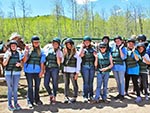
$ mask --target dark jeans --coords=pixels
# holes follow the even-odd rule
[[[74,79],[75,74],[73,73],[66,73],[65,71],[64,76],[65,87],[64,92],[66,97],[69,96],[69,89],[70,79],[71,79],[74,90],[74,92],[73,97],[77,97],[78,95],[78,87],[77,80]]]
[[[134,89],[136,92],[137,96],[140,96],[140,89],[138,83],[138,81],[139,75],[134,75],[126,74],[126,77],[128,77],[128,79],[126,79],[126,83],[125,88],[126,94],[128,92],[129,84],[130,76],[132,79],[132,81]]]
[[[29,101],[32,105],[34,102],[38,102],[40,99],[39,94],[39,90],[41,78],[39,78],[39,73],[26,73],[26,77],[28,85],[28,103]],[[34,79],[35,87],[33,92],[33,90],[33,81]]]
[[[53,87],[53,95],[55,96],[56,96],[58,88],[58,80],[59,72],[59,68],[46,68],[46,72],[44,78],[44,85],[49,95],[52,95],[51,89],[50,86],[50,80],[52,77],[52,82],[51,80]]]
[[[82,73],[83,81],[83,97],[88,98],[89,97],[93,97],[93,82],[95,73],[95,69],[94,66],[90,66],[86,65],[88,66],[84,65],[86,66],[82,66],[81,73]]]
[[[140,86],[143,86],[139,88],[141,88],[141,91],[144,90],[145,94],[148,95],[148,89],[147,91],[148,85],[148,75],[145,73],[140,73]]]

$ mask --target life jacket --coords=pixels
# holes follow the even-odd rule
[[[55,51],[51,49],[51,50],[48,54],[46,58],[46,67],[51,68],[57,68],[58,66],[57,61],[56,52]]]
[[[140,67],[140,73],[146,73],[147,71],[147,67],[148,65],[146,63],[145,64],[141,58],[138,62]],[[140,54],[142,58],[143,55],[144,57],[145,52],[144,52]]]
[[[63,62],[64,66],[75,67],[76,67],[77,60],[78,59],[74,57],[74,56],[73,54],[70,58],[70,55],[66,55],[64,58],[64,64]]]
[[[110,61],[109,57],[110,59],[109,51],[107,51],[107,52],[103,54],[99,52],[98,55],[98,68],[101,69],[106,67],[110,65]],[[110,69],[106,71],[106,72],[110,72]]]
[[[21,71],[21,67],[16,67],[16,63],[19,62],[20,62],[19,56],[19,52],[16,51],[14,55],[12,52],[12,54],[8,62],[8,63],[5,68],[6,71]]]
[[[131,57],[131,55],[133,55],[133,52],[131,50],[128,50],[128,52],[127,52],[126,66],[127,66],[127,68],[132,68],[132,67],[136,67],[137,66],[137,61],[134,58]],[[132,52],[132,53],[131,52]],[[130,53],[131,53],[131,54]]]
[[[94,65],[95,58],[93,54],[95,52],[94,48],[90,47],[91,48],[87,48],[83,49],[85,50],[84,56],[82,58],[82,65]]]
[[[123,65],[123,60],[121,58],[120,53],[118,48],[116,47],[117,48],[113,48],[112,52],[112,56],[113,62],[114,64]]]
[[[27,64],[33,64],[35,67],[35,63],[37,65],[40,65],[40,62],[41,56],[38,55],[37,50],[38,49],[34,49],[29,56],[29,59],[27,60]]]

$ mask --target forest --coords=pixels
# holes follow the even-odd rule
[[[50,42],[52,38],[56,37],[60,37],[62,39],[66,37],[82,37],[86,35],[88,35],[92,37],[93,38],[101,38],[105,35],[107,35],[111,37],[112,38],[117,35],[119,35],[126,39],[127,38],[128,38],[132,35],[145,34],[149,39],[150,33],[150,8],[148,9],[134,3],[130,3],[122,12],[121,7],[117,6],[114,6],[110,11],[110,15],[108,15],[105,11],[105,9],[100,10],[99,12],[95,12],[94,10],[94,6],[95,6],[94,2],[87,3],[83,5],[79,5],[74,1],[76,0],[67,0],[68,4],[70,8],[69,10],[64,10],[63,1],[64,0],[53,0],[52,3],[54,7],[53,11],[48,15],[44,15],[42,16],[38,15],[34,17],[30,17],[30,12],[32,8],[28,6],[30,5],[24,0],[19,0],[18,3],[14,2],[12,2],[12,4],[10,8],[11,10],[9,17],[5,18],[4,15],[3,10],[4,9],[0,8],[0,40],[7,41],[12,33],[15,32],[19,33],[23,38],[25,42],[30,42],[30,40],[33,35],[37,35],[40,37],[42,45],[44,45],[49,42]],[[16,7],[20,7],[20,9],[22,12],[22,16],[20,17],[17,16],[17,12]],[[65,14],[70,13],[70,17],[69,17]]]

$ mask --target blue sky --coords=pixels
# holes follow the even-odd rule
[[[109,14],[111,10],[114,6],[120,6],[122,9],[121,10],[125,9],[127,5],[132,4],[130,3],[143,6],[145,8],[149,8],[150,10],[150,0],[88,0],[94,3],[95,4],[94,8],[95,12],[100,12],[103,8],[105,12],[106,11],[107,14]],[[52,12],[53,6],[54,5],[50,2],[53,0],[25,0],[26,4],[27,4],[31,7],[31,11],[30,16],[44,15],[48,15]],[[19,0],[0,0],[0,9],[4,12],[4,16],[7,17],[9,13],[7,13],[11,11],[10,7],[12,1],[16,1],[16,4],[18,8],[18,3],[17,1]],[[66,3],[64,3],[65,9],[67,16],[69,16],[69,14],[67,10],[68,10],[69,6],[70,5],[66,5]],[[84,4],[86,0],[76,0],[78,4],[82,5]],[[17,8],[17,15],[20,16],[21,14],[20,10],[21,9]]]

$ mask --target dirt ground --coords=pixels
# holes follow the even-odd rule
[[[145,102],[144,95],[142,95],[143,100],[140,104],[136,104],[134,101],[134,100],[136,96],[135,95],[130,93],[130,96],[125,96],[125,98],[123,101],[115,100],[114,98],[117,94],[116,82],[114,78],[110,78],[108,87],[109,89],[108,100],[110,100],[110,103],[108,104],[100,102],[101,103],[95,104],[87,103],[83,103],[82,92],[82,77],[79,77],[78,81],[79,89],[79,95],[76,103],[64,104],[63,101],[64,97],[63,92],[64,87],[63,80],[60,80],[59,87],[59,89],[57,97],[57,101],[56,105],[53,105],[49,104],[48,99],[49,101],[49,97],[43,85],[43,80],[42,78],[40,93],[41,99],[44,105],[36,106],[32,109],[30,109],[27,107],[26,98],[26,92],[27,88],[26,81],[25,79],[21,80],[20,79],[19,92],[18,90],[19,98],[19,104],[21,105],[22,109],[23,110],[13,111],[13,113],[57,113],[100,113],[106,113],[149,113],[150,107],[150,100]],[[1,81],[0,82],[0,106],[0,113],[11,113],[7,108],[7,100],[6,96],[7,88],[5,82]],[[96,78],[95,76],[94,83],[94,91],[96,88]],[[133,91],[132,90],[132,84],[130,84],[130,90],[129,92]],[[70,88],[72,89],[72,84],[70,84]],[[60,78],[62,78],[61,75]]]

